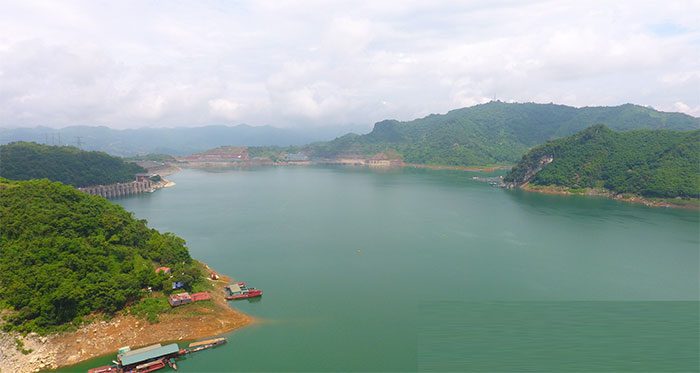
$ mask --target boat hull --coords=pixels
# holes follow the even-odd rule
[[[260,297],[261,297],[263,293],[260,289],[260,291],[251,291],[247,293],[227,296],[225,298],[228,300],[233,300],[246,299]]]

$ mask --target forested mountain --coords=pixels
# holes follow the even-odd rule
[[[133,181],[136,173],[145,172],[143,168],[133,163],[126,162],[120,158],[114,157],[102,152],[90,151],[83,151],[77,148],[69,146],[53,146],[24,142],[18,142],[0,146],[0,177],[15,180],[25,180],[47,178],[51,180],[78,187],[94,185]]]
[[[45,127],[0,129],[0,144],[21,141],[51,144],[63,144],[80,145],[81,149],[102,151],[119,156],[132,156],[141,154],[158,153],[173,155],[186,155],[221,146],[279,146],[302,145],[318,141],[327,141],[350,131],[366,128],[357,126],[347,127],[291,128],[279,128],[268,126],[255,127],[246,125],[230,126],[212,126],[177,128],[145,128],[120,130],[96,126],[72,126],[59,129]]]
[[[201,277],[199,268],[191,258],[182,239],[170,234],[163,234],[147,227],[145,220],[137,220],[121,207],[102,198],[82,193],[71,187],[47,180],[15,181],[0,179],[0,284],[0,309],[9,308],[11,312],[5,314],[5,328],[21,331],[49,331],[94,312],[112,313],[122,308],[129,302],[141,297],[144,288],[169,289],[173,280],[193,284]],[[166,265],[173,269],[174,278],[154,273],[155,266]]]
[[[548,186],[552,185],[570,188],[603,188],[618,193],[630,193],[650,197],[700,197],[700,131],[640,130],[625,132],[616,132],[602,125],[596,125],[572,136],[552,141],[537,147],[528,152],[503,180],[518,185],[528,182],[535,185]]]
[[[700,128],[700,119],[678,113],[664,113],[649,108],[628,104],[615,107],[591,107],[577,108],[555,104],[507,103],[498,101],[451,111],[443,115],[433,115],[407,122],[388,120],[377,123],[371,133],[364,135],[349,134],[329,142],[313,144],[307,150],[316,157],[336,157],[340,155],[369,155],[390,149],[398,151],[407,163],[455,165],[469,166],[514,163],[530,148],[549,140],[569,135],[595,124],[604,124],[616,130],[653,129],[691,130]]]

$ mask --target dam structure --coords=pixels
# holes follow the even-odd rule
[[[155,190],[155,183],[149,180],[145,180],[143,181],[136,181],[125,183],[120,183],[105,185],[100,185],[78,188],[80,190],[88,194],[97,195],[107,198],[114,198],[136,194],[151,192]]]
[[[109,199],[143,193],[152,192],[165,186],[164,180],[158,174],[137,174],[135,180],[131,182],[119,183],[104,185],[98,185],[78,188],[79,190],[92,195],[98,195]]]

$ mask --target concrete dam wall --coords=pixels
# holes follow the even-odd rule
[[[107,198],[113,198],[154,191],[156,188],[156,183],[149,180],[145,180],[141,181],[136,181],[125,183],[121,183],[106,185],[101,185],[79,188],[78,189],[88,194],[97,195]]]

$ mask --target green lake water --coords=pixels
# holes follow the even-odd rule
[[[410,371],[414,370],[533,371],[685,371],[698,369],[698,349],[700,218],[696,211],[644,207],[601,198],[552,196],[503,190],[470,179],[478,173],[408,169],[381,171],[356,168],[285,167],[219,171],[186,170],[170,177],[178,185],[155,193],[115,200],[156,229],[174,232],[186,240],[193,256],[221,272],[265,291],[259,302],[237,301],[231,305],[262,320],[259,324],[231,333],[227,345],[190,356],[179,363],[180,372],[251,371]],[[111,355],[60,371],[79,371],[110,362]]]

